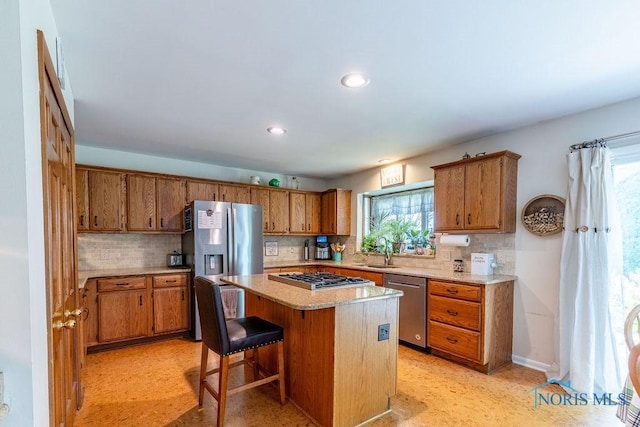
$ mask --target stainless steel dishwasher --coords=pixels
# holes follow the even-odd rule
[[[427,279],[425,278],[385,273],[383,282],[385,287],[403,291],[404,295],[399,300],[399,339],[407,343],[423,348],[427,349],[427,338],[426,334],[427,320]]]

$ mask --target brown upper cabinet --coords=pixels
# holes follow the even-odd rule
[[[320,234],[321,210],[321,197],[320,193],[289,191],[289,231],[293,234]]]
[[[166,231],[181,232],[183,228],[182,218],[185,201],[185,181],[180,179],[172,178],[156,177],[151,175],[129,174],[127,178],[127,216],[128,220],[127,229],[131,231]]]
[[[305,213],[305,219],[307,230],[307,234],[319,234],[321,230],[321,193],[307,193],[305,199],[306,206]],[[350,219],[347,220],[350,222]]]
[[[124,181],[123,173],[82,168],[76,168],[76,185],[77,219],[78,231],[103,231],[118,232],[123,230],[123,209],[122,200]]]
[[[186,200],[187,204],[194,200],[217,201],[219,200],[219,184],[213,182],[201,181],[187,180],[186,185],[187,198]]]
[[[500,233],[515,232],[516,220],[517,162],[521,156],[508,150],[431,167],[434,171],[435,232],[454,232]]]
[[[245,185],[240,185],[224,183],[219,184],[219,189],[220,201],[226,202],[237,203],[250,203],[250,199],[251,200],[249,187]]]
[[[284,234],[288,232],[289,222],[289,193],[287,190],[268,188],[251,187],[250,194],[250,203],[263,206],[263,233]]]
[[[183,218],[184,206],[194,200],[206,200],[236,203],[251,203],[263,206],[264,215],[263,230],[265,234],[283,235],[287,234],[310,235],[326,234],[335,235],[350,235],[351,190],[334,189],[323,192],[292,190],[266,186],[248,185],[194,178],[80,165],[76,167],[76,190],[78,231],[123,232],[180,232],[184,231]]]
[[[321,195],[321,234],[336,235],[350,235],[351,205],[351,190],[339,189],[333,189],[325,191]]]

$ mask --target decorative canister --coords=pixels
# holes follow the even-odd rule
[[[455,259],[453,262],[453,271],[456,272],[463,272],[464,270],[464,264],[462,259]]]

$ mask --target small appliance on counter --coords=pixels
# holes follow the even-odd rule
[[[185,258],[183,254],[179,253],[176,250],[172,253],[167,255],[167,267],[183,267],[185,263]]]
[[[309,261],[310,257],[309,239],[305,239],[304,244],[304,261]]]
[[[331,256],[330,249],[328,241],[327,236],[316,236],[316,241],[315,260],[330,260]]]
[[[493,270],[497,265],[494,260],[494,255],[487,253],[471,253],[471,274],[478,275],[493,275]]]

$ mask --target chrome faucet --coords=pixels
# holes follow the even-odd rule
[[[382,236],[378,238],[378,242],[379,244],[380,240],[384,239],[384,264],[385,266],[390,265],[392,265],[392,255],[390,251],[389,252],[389,247],[387,238],[383,236]]]

